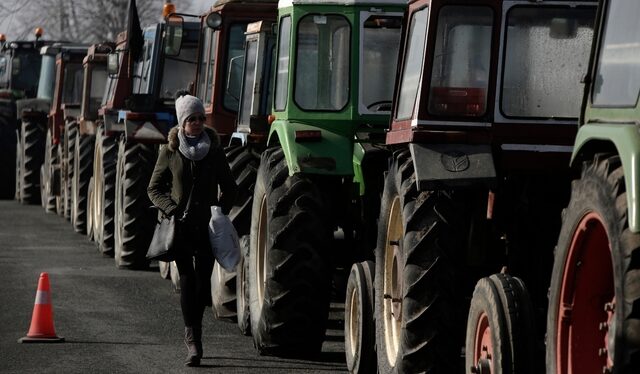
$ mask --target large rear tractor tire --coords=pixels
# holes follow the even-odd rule
[[[19,156],[17,161],[19,193],[20,202],[24,204],[39,204],[41,201],[40,186],[40,175],[41,167],[44,161],[46,133],[46,127],[42,126],[37,123],[26,121],[21,122],[20,141],[18,145]]]
[[[229,217],[234,225],[239,236],[249,235],[251,220],[251,212],[253,193],[259,160],[258,156],[254,154],[248,146],[242,146],[238,147],[231,147],[225,150],[232,174],[238,187],[236,200],[229,214]],[[232,320],[236,320],[237,307],[236,304],[236,279],[237,273],[225,273],[225,284],[214,284],[214,278],[212,278],[212,294],[214,317]],[[246,318],[248,320],[248,312]],[[216,299],[218,302],[216,306]]]
[[[171,272],[170,262],[158,261],[159,272],[161,277],[164,279],[171,279],[171,275],[170,270]]]
[[[461,347],[464,343],[464,329],[460,328],[466,315],[458,296],[454,263],[461,260],[456,255],[463,247],[467,233],[464,207],[457,203],[453,193],[445,191],[417,191],[413,162],[408,150],[394,154],[393,163],[385,181],[378,232],[378,244],[376,250],[375,299],[376,342],[379,373],[421,372],[426,373],[457,373]]]
[[[64,142],[63,143],[61,165],[61,193],[64,217],[70,221],[72,217],[73,193],[72,189],[74,170],[74,163],[76,140],[76,135],[78,132],[78,122],[74,120],[65,122]]]
[[[172,289],[175,293],[180,293],[181,291],[180,281],[180,277],[177,266],[174,260],[168,264],[170,268],[169,271]]]
[[[58,200],[55,194],[54,178],[53,175],[55,173],[54,169],[58,164],[58,160],[59,156],[58,151],[58,146],[53,144],[52,138],[50,130],[47,130],[46,138],[44,163],[41,167],[40,176],[40,185],[42,201],[42,205],[46,213],[57,213],[58,204]]]
[[[75,232],[87,234],[87,225],[88,187],[92,174],[95,135],[82,135],[77,131],[74,149],[73,165],[72,188],[71,219]]]
[[[86,211],[87,211],[86,215],[87,219],[86,224],[86,232],[87,238],[91,241],[95,241],[95,229],[94,225],[95,220],[94,201],[95,201],[94,194],[94,180],[92,176],[89,180],[87,191],[87,200]]]
[[[495,274],[479,280],[474,291],[468,316],[465,351],[466,357],[466,369],[474,373],[497,374],[508,374],[535,373],[533,362],[534,347],[533,310],[528,293],[521,280],[505,274]]]
[[[623,374],[640,373],[640,234],[630,231],[628,219],[629,210],[625,187],[625,177],[620,158],[616,155],[597,154],[592,161],[584,162],[580,179],[573,181],[570,203],[563,213],[563,221],[557,247],[551,280],[547,327],[546,358],[547,372],[560,374],[575,373],[604,373]]]
[[[123,139],[119,143],[117,162],[116,185],[115,224],[115,262],[117,267],[131,269],[142,269],[148,267],[148,261],[145,257],[154,232],[157,211],[150,209],[151,203],[147,194],[147,189],[156,160],[157,154],[155,146],[133,142],[127,142]]]
[[[0,199],[13,199],[15,195],[16,180],[15,165],[17,165],[16,160],[16,122],[15,118],[11,118],[0,114]]]
[[[212,307],[213,314],[216,319],[236,322],[236,273],[227,271],[216,261],[214,265],[211,277]]]
[[[300,174],[290,176],[282,148],[263,152],[257,178],[252,209],[251,237],[249,260],[249,278],[251,327],[254,344],[260,353],[286,355],[297,354],[306,355],[319,353],[325,336],[331,288],[331,273],[327,257],[329,243],[332,238],[328,204],[322,196],[317,183]]]
[[[229,216],[240,237],[244,235],[249,235],[251,223],[251,214],[254,189],[256,181],[257,171],[260,161],[260,157],[252,151],[250,147],[246,146],[232,148],[227,151],[227,159],[229,163],[232,174],[234,176],[237,186],[237,197],[231,210]]]
[[[247,278],[249,273],[249,259],[250,235],[242,235],[239,240],[241,252],[240,262],[238,263],[236,275],[236,301],[237,321],[238,327],[243,335],[247,336],[251,335],[250,312],[249,308],[250,304],[249,292],[249,283]]]
[[[93,213],[94,239],[98,245],[100,251],[107,256],[114,256],[114,236],[115,194],[116,164],[117,158],[117,143],[114,138],[104,135],[104,127],[99,127],[96,137],[96,141],[94,149],[93,188]]]
[[[374,311],[373,280],[376,265],[371,261],[356,263],[352,266],[346,289],[344,334],[345,338],[345,350],[347,366],[350,373],[364,374],[377,372],[377,365],[375,347],[375,325],[373,315]]]

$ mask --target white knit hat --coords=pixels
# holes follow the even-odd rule
[[[199,113],[204,114],[204,107],[202,101],[198,98],[189,94],[178,97],[175,101],[176,113],[179,125],[184,126],[187,118],[194,114]]]

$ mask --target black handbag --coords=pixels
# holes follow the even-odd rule
[[[182,231],[183,223],[187,216],[191,203],[192,192],[195,185],[195,180],[190,191],[188,201],[183,216],[179,218],[174,215],[169,217],[165,216],[157,223],[153,236],[146,255],[146,260],[155,260],[167,262],[174,261],[179,250],[180,243],[183,242]]]
[[[175,216],[168,217],[163,217],[159,223],[156,226],[146,257],[149,260],[154,260],[170,262],[175,260],[178,244],[181,240],[180,230],[181,224],[181,220]]]

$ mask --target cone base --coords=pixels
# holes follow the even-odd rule
[[[60,343],[65,341],[65,338],[61,337],[30,337],[26,336],[24,337],[19,339],[18,342],[21,343]]]

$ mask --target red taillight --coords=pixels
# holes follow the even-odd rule
[[[269,114],[267,118],[268,124],[270,125],[276,120],[276,116],[272,114]]]
[[[320,141],[322,136],[321,135],[321,131],[317,130],[301,130],[295,132],[295,138],[296,142],[311,142]]]
[[[126,114],[126,118],[127,120],[136,121],[153,121],[157,118],[156,117],[154,113],[145,113],[131,112],[127,112]]]

